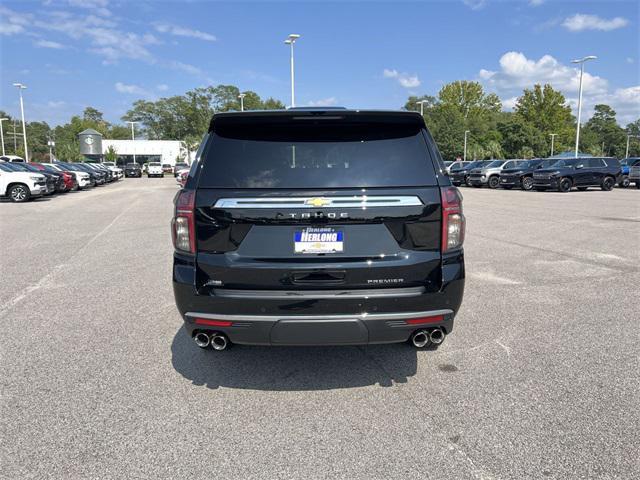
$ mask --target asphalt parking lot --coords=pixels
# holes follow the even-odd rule
[[[223,354],[198,349],[186,335],[172,299],[169,223],[176,186],[173,179],[127,179],[111,186],[23,204],[0,203],[0,273],[0,332],[1,392],[0,436],[1,478],[432,478],[436,479],[565,478],[637,478],[640,473],[640,342],[638,291],[640,284],[640,192],[634,190],[572,192],[568,194],[462,189],[468,222],[466,246],[467,276],[465,299],[453,333],[437,351],[416,351],[406,345],[330,348],[261,348],[236,346]]]

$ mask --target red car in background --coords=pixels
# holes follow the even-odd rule
[[[30,165],[42,171],[58,175],[62,175],[63,179],[64,191],[71,191],[77,189],[77,183],[75,177],[72,173],[65,171],[56,171],[45,165],[39,164],[41,163],[31,162]]]

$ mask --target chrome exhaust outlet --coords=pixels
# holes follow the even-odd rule
[[[412,334],[411,339],[412,344],[417,348],[422,348],[430,343],[430,338],[429,333],[425,330],[417,330]]]
[[[210,342],[210,338],[209,337],[206,333],[200,332],[193,337],[195,342],[197,346],[201,348],[205,348],[209,346]]]
[[[221,334],[215,334],[211,336],[211,345],[214,350],[221,351],[225,350],[229,345],[230,343],[225,335]]]
[[[443,330],[439,328],[434,328],[431,332],[429,336],[431,342],[437,345],[443,342],[445,337],[445,334]]]

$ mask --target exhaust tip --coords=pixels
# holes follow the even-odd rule
[[[230,343],[225,335],[219,334],[214,334],[211,338],[211,345],[214,350],[221,351],[225,350],[229,345],[229,343]]]
[[[417,330],[412,334],[411,338],[411,342],[415,348],[422,348],[426,346],[430,343],[430,338],[429,333],[425,330]]]
[[[210,338],[209,337],[206,333],[200,332],[193,337],[195,342],[197,346],[201,348],[205,348],[209,346],[210,342]]]
[[[434,328],[431,332],[429,336],[431,342],[437,345],[443,342],[445,337],[445,334],[443,330],[439,328]]]

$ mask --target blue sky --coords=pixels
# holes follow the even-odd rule
[[[44,120],[53,125],[65,122],[89,104],[104,112],[108,120],[117,122],[134,100],[181,94],[194,87],[223,83],[258,92],[262,97],[273,96],[289,103],[289,51],[283,41],[289,33],[302,34],[296,46],[296,104],[301,105],[340,105],[363,108],[400,108],[410,94],[435,94],[444,83],[458,79],[477,80],[501,97],[507,110],[524,88],[545,81],[562,90],[573,106],[577,95],[577,72],[569,61],[588,54],[600,57],[586,66],[585,101],[587,118],[594,103],[609,103],[617,110],[622,124],[640,117],[639,28],[640,15],[637,1],[603,1],[597,2],[540,0],[504,1],[492,0],[388,2],[263,2],[75,0],[3,1],[0,7],[0,108],[15,116],[19,113],[18,96],[12,82],[26,83],[25,104],[27,120]]]

